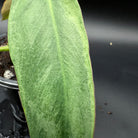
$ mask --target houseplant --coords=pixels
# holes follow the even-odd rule
[[[20,97],[27,121],[31,138],[46,137],[50,138],[55,137],[59,138],[72,137],[76,138],[83,137],[87,138],[93,136],[94,131],[95,113],[94,87],[93,83],[90,59],[89,54],[88,42],[83,23],[80,9],[77,2],[72,0],[68,2],[64,0],[60,1],[48,0],[36,0],[32,2],[31,0],[19,1],[12,0],[8,25],[8,43],[10,51],[10,55],[14,65],[20,92]]]

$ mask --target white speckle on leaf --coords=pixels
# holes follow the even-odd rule
[[[109,45],[112,46],[112,42],[110,42]]]
[[[14,74],[9,70],[6,70],[4,73],[4,78],[8,79],[12,79],[10,78],[14,77]]]

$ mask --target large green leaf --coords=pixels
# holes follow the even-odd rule
[[[95,119],[95,106],[94,89],[91,66],[87,36],[85,30],[80,9],[77,0],[12,0],[8,29],[8,37],[10,53],[15,69],[19,86],[21,100],[29,128],[31,138],[93,138]]]

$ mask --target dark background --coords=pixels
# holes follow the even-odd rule
[[[92,13],[90,14],[97,13],[103,15],[103,14],[110,15],[111,15],[118,18],[122,16],[127,18],[128,19],[132,19],[136,20],[138,16],[137,3],[136,1],[124,1],[126,2],[120,1],[116,1],[114,0],[109,2],[109,1],[92,0],[79,0],[80,5],[83,11],[83,12]]]
[[[110,1],[79,0],[82,11],[87,32],[90,46],[90,55],[92,63],[93,69],[93,73],[95,86],[96,106],[96,121],[95,138],[138,138],[138,82],[138,17],[138,12],[137,5],[135,1],[129,1],[121,2],[123,1],[118,2],[114,0],[109,2]],[[0,34],[6,32],[7,21],[1,22],[0,20]]]
[[[135,1],[127,1],[123,2],[111,1],[110,2],[104,1],[84,0],[79,0],[81,6],[86,28],[88,35],[90,46],[90,53],[93,69],[93,73],[95,86],[96,106],[96,121],[95,138],[138,138],[138,130],[137,132],[138,124],[138,109],[137,111],[138,103],[138,17],[138,10],[137,5]],[[112,42],[112,45],[109,43]]]

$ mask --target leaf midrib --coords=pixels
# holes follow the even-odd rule
[[[63,90],[65,90],[65,85],[66,87],[65,79],[64,68],[63,65],[64,67],[63,62],[63,58],[61,53],[63,52],[61,52],[60,41],[58,33],[59,35],[58,30],[58,28],[56,24],[55,15],[53,11],[52,1],[50,0],[48,0],[49,7],[51,15],[53,27],[54,29],[56,39],[56,43],[58,54],[59,59],[60,63],[60,66],[62,74],[63,86]]]
[[[52,0],[48,0],[49,7],[51,15],[53,27],[54,29],[56,39],[56,43],[58,55],[59,60],[60,64],[59,62],[61,70],[62,75],[61,73],[63,84],[62,82],[63,86],[63,94],[62,92],[63,96],[62,94],[64,101],[64,107],[67,107],[66,106],[67,103],[66,103],[68,96],[68,94],[66,90],[65,92],[66,88],[65,75],[64,70],[63,59],[61,49],[60,39],[58,33],[59,35],[58,30],[58,28],[56,24],[55,15],[53,11]],[[64,109],[64,113],[66,116],[66,120],[68,120],[68,113],[66,112],[66,108],[65,108]],[[66,137],[66,135],[63,130],[62,128],[62,132],[61,132],[64,138],[65,135]],[[69,125],[68,122],[67,124]]]

